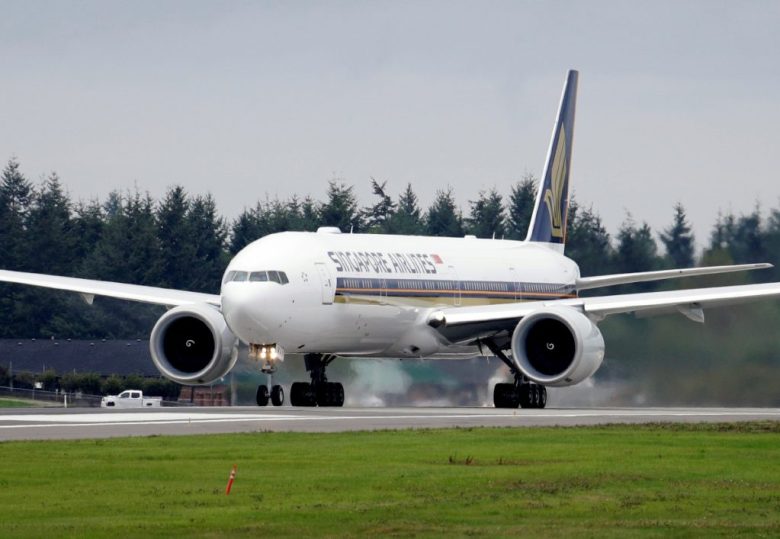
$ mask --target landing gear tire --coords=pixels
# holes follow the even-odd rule
[[[269,392],[267,386],[263,385],[259,385],[257,390],[256,397],[256,401],[258,406],[267,406],[269,401]]]
[[[284,391],[282,385],[274,385],[272,388],[270,398],[271,396],[271,401],[274,406],[282,406],[284,403]]]
[[[290,400],[291,406],[296,406],[311,407],[316,405],[316,401],[312,389],[311,384],[303,382],[296,382],[291,385]]]
[[[547,401],[547,392],[544,386],[536,384],[522,384],[520,387],[520,405],[524,408],[531,408],[540,409],[545,408]]]
[[[497,408],[517,408],[518,406],[524,408],[545,408],[547,401],[547,392],[545,387],[537,384],[522,383],[518,385],[510,383],[500,383],[495,385],[493,396],[494,406]]]
[[[339,407],[343,406],[344,400],[344,391],[342,383],[333,383],[327,382],[320,385],[317,392],[317,405],[323,407]]]
[[[328,382],[325,373],[327,366],[334,360],[336,356],[319,354],[306,354],[304,357],[306,370],[310,373],[312,383],[298,382],[293,383],[290,390],[290,403],[294,406],[301,406],[340,407],[344,405],[345,395],[343,385],[339,383]]]
[[[538,408],[542,409],[546,407],[547,399],[547,391],[545,386],[538,386],[540,395]]]
[[[515,390],[514,384],[508,383],[499,383],[495,385],[493,398],[495,408],[517,408],[519,403],[519,395]]]

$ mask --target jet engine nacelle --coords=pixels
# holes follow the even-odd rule
[[[180,384],[189,385],[209,384],[222,377],[230,371],[235,364],[238,356],[237,339],[229,329],[221,313],[215,308],[207,304],[193,304],[173,308],[160,318],[152,330],[150,340],[150,349],[153,361],[162,375]]]
[[[560,387],[574,385],[593,375],[603,361],[605,347],[602,334],[594,323],[579,311],[565,307],[552,307],[537,311],[523,318],[514,330],[511,342],[513,360],[518,369],[532,381],[547,386]]]

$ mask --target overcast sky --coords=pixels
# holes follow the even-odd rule
[[[0,161],[16,155],[31,180],[56,170],[75,198],[104,197],[110,190],[138,187],[158,197],[173,183],[184,184],[191,193],[213,193],[223,214],[231,218],[260,198],[309,194],[322,200],[329,179],[338,178],[355,185],[362,204],[371,202],[369,177],[386,180],[394,196],[410,181],[426,207],[437,189],[452,186],[464,211],[480,190],[495,187],[504,194],[525,172],[540,174],[566,69],[581,70],[573,160],[573,189],[580,203],[595,205],[612,234],[628,212],[659,230],[670,222],[675,201],[686,205],[700,242],[705,242],[718,211],[749,212],[758,201],[766,209],[780,206],[780,187],[775,166],[780,148],[780,1],[635,2],[86,2],[0,1]]]

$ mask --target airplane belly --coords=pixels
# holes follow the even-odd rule
[[[409,310],[391,306],[330,304],[311,307],[297,310],[285,324],[279,326],[273,337],[277,343],[282,345],[287,351],[302,353],[308,352],[366,355],[379,353],[389,348],[414,327],[418,317],[416,308]]]

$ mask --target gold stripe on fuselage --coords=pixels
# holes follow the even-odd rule
[[[538,300],[535,298],[527,298],[517,299],[513,297],[500,298],[466,297],[461,296],[460,301],[456,302],[458,298],[451,296],[408,296],[364,295],[351,293],[347,295],[336,295],[333,303],[348,304],[377,305],[390,305],[408,307],[433,307],[472,306],[492,305],[514,303],[522,303]],[[560,299],[577,297],[573,295],[561,295],[537,293],[536,295],[545,296],[538,299]]]

